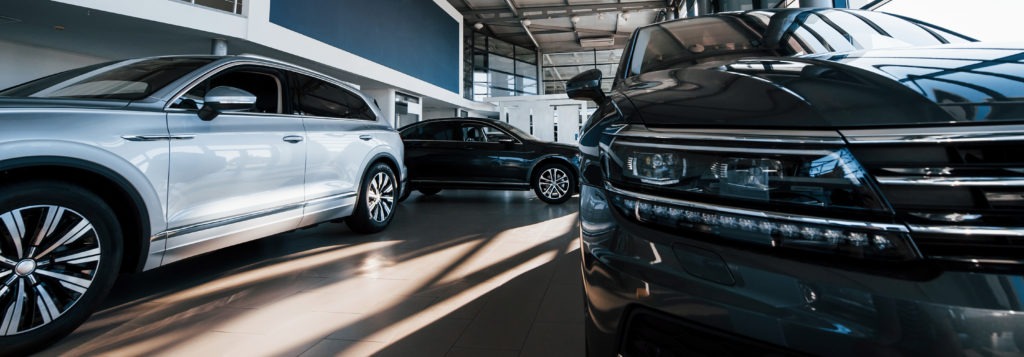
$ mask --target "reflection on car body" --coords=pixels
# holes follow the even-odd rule
[[[409,169],[409,191],[416,189],[427,195],[435,194],[442,189],[467,189],[534,190],[538,198],[548,203],[561,203],[566,201],[576,192],[578,173],[578,149],[570,145],[541,141],[513,126],[497,120],[469,118],[449,118],[429,120],[409,125],[399,129],[406,148],[406,164]]]
[[[1024,67],[1024,47],[985,45],[939,27],[883,13],[835,9],[786,9],[732,13],[661,23],[637,30],[622,59],[612,93],[603,93],[597,85],[601,73],[583,73],[566,84],[571,97],[596,100],[601,106],[585,125],[581,140],[581,229],[589,353],[598,356],[811,354],[818,355],[953,355],[995,353],[1020,354],[1024,351],[1024,242],[1024,185],[1019,178],[1024,162],[1016,153],[1024,138]]]

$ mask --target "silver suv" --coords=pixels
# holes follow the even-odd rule
[[[147,58],[104,63],[60,73],[0,91],[0,350],[5,354],[35,350],[71,331],[86,319],[106,294],[119,273],[144,271],[213,250],[327,221],[343,219],[354,232],[371,233],[384,229],[393,218],[395,199],[405,179],[402,140],[371,99],[345,83],[318,73],[276,61],[254,57],[176,56]]]

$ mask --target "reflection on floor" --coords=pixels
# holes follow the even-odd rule
[[[358,236],[340,224],[326,224],[233,247],[121,280],[107,299],[106,306],[84,325],[40,355],[195,356],[579,356],[583,355],[583,315],[576,222],[577,199],[556,206],[537,201],[532,192],[444,191],[430,198],[415,193],[401,205],[391,226],[381,234]]]

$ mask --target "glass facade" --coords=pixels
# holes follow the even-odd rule
[[[538,83],[537,55],[535,51],[484,35],[475,31],[470,42],[471,54],[466,57],[466,68],[471,68],[472,72],[466,77],[465,98],[480,101],[487,97],[537,95],[539,90]]]
[[[611,90],[614,74],[617,68],[619,60],[622,54],[622,48],[613,50],[595,50],[579,52],[543,54],[543,78],[545,89],[545,94],[554,94],[565,93],[565,82],[574,76],[587,70],[597,68],[603,73],[602,87],[607,93]]]
[[[237,14],[242,14],[243,6],[243,0],[180,0],[182,1],[202,6]]]

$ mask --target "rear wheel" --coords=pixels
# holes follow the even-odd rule
[[[353,231],[360,233],[376,233],[386,228],[394,215],[398,185],[393,170],[387,165],[383,163],[375,163],[365,174],[359,194],[359,200],[353,215],[345,220],[347,224]]]
[[[553,204],[558,204],[566,201],[573,195],[574,179],[574,175],[567,165],[561,164],[545,164],[538,169],[533,178],[531,183],[535,193],[542,201]]]
[[[10,185],[0,192],[0,350],[13,355],[24,354],[43,348],[69,333],[91,315],[113,285],[121,259],[121,231],[109,206],[95,194],[73,185],[52,181],[37,181]]]

